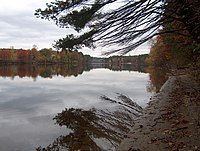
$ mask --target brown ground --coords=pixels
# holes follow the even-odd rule
[[[136,120],[132,130],[129,133],[117,149],[117,151],[200,151],[200,88],[198,84],[193,81],[188,77],[183,75],[181,76],[174,76],[170,77],[166,83],[164,84],[159,93],[154,96],[150,102],[148,107],[144,109],[144,114]]]

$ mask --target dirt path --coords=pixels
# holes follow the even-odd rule
[[[186,76],[175,76],[169,78],[167,82],[163,86],[160,92],[154,96],[150,102],[148,107],[144,109],[144,114],[136,120],[133,128],[125,138],[117,149],[117,151],[200,151],[200,87],[196,83]]]

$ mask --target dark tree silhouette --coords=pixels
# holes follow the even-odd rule
[[[115,0],[73,0],[69,1],[57,0],[48,4],[45,10],[37,9],[35,15],[44,19],[52,20],[61,27],[72,28],[78,32],[80,32],[79,36],[72,35],[67,35],[66,38],[61,39],[56,42],[55,47],[62,48],[67,48],[71,49],[84,46],[95,47],[94,44],[111,45],[117,45],[122,46],[108,53],[118,52],[125,53],[133,50],[150,39],[159,34],[172,33],[183,34],[191,38],[195,43],[200,44],[200,4],[198,0],[129,0],[125,1]],[[175,29],[159,32],[160,28],[167,24],[174,22],[175,21],[184,24],[182,28]]]
[[[109,103],[114,103],[116,106],[110,110],[108,109],[97,109],[93,108],[88,110],[71,108],[63,110],[62,112],[57,114],[54,119],[59,126],[66,127],[72,130],[72,131],[65,135],[59,137],[46,147],[44,148],[40,146],[36,148],[36,151],[55,151],[64,150],[75,151],[79,150],[88,151],[94,151],[111,150],[117,146],[118,146],[121,141],[130,129],[133,123],[134,118],[141,115],[142,108],[140,106],[124,95],[120,94],[116,94],[119,96],[115,99],[112,99],[106,96],[102,96],[100,99],[109,105]],[[107,144],[103,148],[104,141]],[[102,144],[98,141],[99,140],[103,140]]]

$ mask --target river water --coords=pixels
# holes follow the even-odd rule
[[[114,150],[119,144],[121,140],[131,127],[134,118],[140,115],[142,107],[146,106],[152,93],[146,91],[149,81],[149,77],[148,73],[120,69],[119,71],[103,68],[82,70],[76,69],[74,71],[64,67],[60,68],[56,67],[51,68],[47,67],[43,68],[35,67],[31,70],[30,67],[13,67],[0,67],[0,151],[10,151],[53,150],[92,150],[96,151],[101,150]]]

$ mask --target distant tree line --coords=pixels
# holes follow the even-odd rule
[[[29,50],[19,49],[0,49],[0,64],[59,64],[78,65],[80,62],[81,64],[84,60],[84,57],[82,53],[81,52],[65,50],[61,51],[54,51],[50,48],[45,48],[38,51],[37,49],[33,48]]]
[[[145,61],[148,56],[148,54],[143,54],[145,55],[130,56],[112,56],[107,59],[107,63],[114,64],[128,64],[139,65],[146,66],[146,62]]]
[[[113,70],[121,70],[119,69],[123,70],[126,69],[132,71],[146,72],[145,71],[146,65],[147,67],[146,61],[145,61],[148,56],[148,54],[143,54],[145,55],[129,56],[115,56],[109,57],[106,61],[108,65],[108,68],[111,68]]]
[[[83,55],[84,59],[80,61],[81,60],[78,60],[78,64],[72,63],[74,64],[68,64],[68,62],[61,63],[61,62],[50,61],[46,61],[46,65],[43,61],[35,63],[36,62],[30,62],[30,60],[28,60],[21,62],[17,62],[8,58],[7,59],[9,60],[1,60],[0,67],[0,77],[9,77],[13,80],[15,76],[21,77],[19,78],[27,77],[31,77],[35,79],[39,76],[43,77],[44,78],[50,78],[55,75],[60,75],[64,77],[69,76],[77,76],[85,71],[90,71],[91,69],[102,68],[106,68],[115,71],[120,71],[124,70],[129,71],[134,71],[145,72],[146,63],[145,65],[145,58],[149,55],[129,56],[115,56],[107,58],[100,58],[92,57],[88,55]],[[94,59],[97,60],[99,59],[104,63],[100,64],[94,64],[90,61]],[[29,51],[31,50],[26,50]]]
[[[144,55],[130,56],[112,56],[108,58],[104,58],[92,57],[88,55],[86,55],[84,56],[86,64],[91,68],[110,68],[108,69],[118,71],[125,70],[134,71],[145,72],[145,68],[147,67],[146,59],[148,56],[148,54],[142,54]]]

